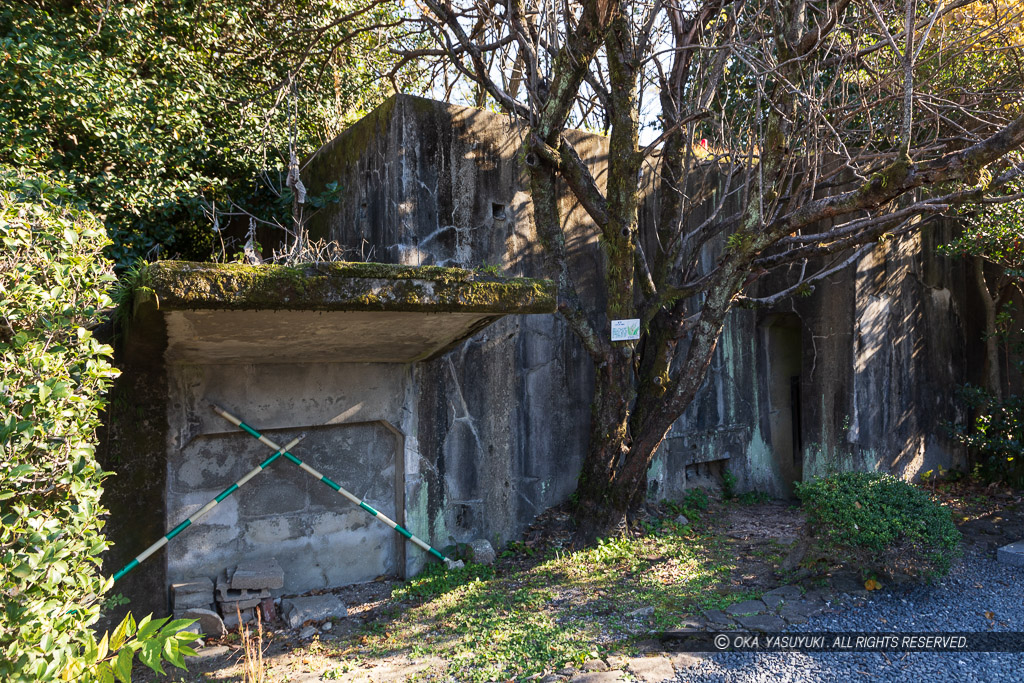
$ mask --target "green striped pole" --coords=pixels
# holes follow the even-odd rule
[[[425,542],[385,515],[351,493],[341,486],[291,454],[288,448],[280,449],[276,444],[236,417],[218,406],[211,404],[211,408],[220,416],[251,435],[270,447],[276,449],[287,459],[297,465],[303,470],[347,499],[351,502],[388,526],[423,550],[443,561],[449,569],[461,567],[461,562],[454,561],[446,557],[439,551]]]
[[[305,438],[304,434],[297,437],[282,448],[273,445],[276,451],[273,455],[253,469],[235,483],[228,487],[203,507],[178,525],[159,540],[144,551],[113,576],[114,583],[147,559],[185,529],[207,514],[221,502],[275,461],[280,455],[286,455],[289,450]],[[268,440],[263,441],[270,444]]]

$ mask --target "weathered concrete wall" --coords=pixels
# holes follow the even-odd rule
[[[860,262],[819,285],[813,295],[788,301],[771,310],[737,310],[731,314],[704,388],[670,432],[649,473],[649,496],[673,498],[694,485],[718,484],[724,467],[737,476],[737,491],[757,489],[779,496],[791,495],[793,482],[841,469],[886,469],[909,478],[938,464],[948,467],[962,462],[963,452],[945,437],[941,422],[958,417],[954,387],[978,376],[966,359],[978,349],[976,306],[964,282],[964,264],[941,258],[934,248],[952,228],[938,224],[919,236],[886,241]],[[338,181],[350,191],[337,208],[329,207],[315,220],[314,233],[396,262],[499,266],[511,274],[539,275],[540,256],[520,154],[521,133],[506,117],[410,97],[397,97],[338,138],[310,165],[307,184],[315,192],[325,181]],[[440,473],[428,499],[436,506],[457,504],[462,528],[443,515],[448,533],[461,540],[478,531],[512,530],[526,522],[527,512],[560,500],[571,491],[585,445],[591,379],[588,360],[560,321],[545,322],[550,329],[531,341],[542,321],[538,316],[504,342],[477,356],[463,348],[423,370],[437,384],[433,400],[421,402],[421,422],[446,447],[423,455]],[[511,395],[511,409],[499,402],[469,410],[473,423],[514,430],[518,436],[489,443],[506,463],[520,463],[520,486],[536,475],[538,495],[517,509],[504,504],[492,508],[483,527],[470,512],[505,483],[504,472],[491,472],[484,463],[472,473],[453,475],[447,465],[490,456],[468,429],[459,409],[468,388],[452,379],[464,376]],[[585,214],[566,197],[566,226],[581,293],[594,300],[602,266],[593,228]],[[601,178],[607,149],[603,137],[574,134],[584,157]],[[555,445],[549,435],[555,417],[577,437]],[[537,375],[511,385],[487,373],[497,369]],[[656,192],[642,214],[642,233],[649,234],[657,200]],[[721,251],[721,243],[708,245],[701,257],[710,265]],[[785,274],[763,283],[764,289],[785,282]],[[562,377],[540,369],[557,368]]]
[[[408,518],[413,526],[428,519],[422,528],[412,528],[436,540],[465,542],[481,536],[500,544],[516,536],[538,513],[566,499],[573,491],[586,446],[592,376],[589,359],[563,321],[552,315],[506,317],[443,357],[417,367],[416,427],[407,432],[419,457],[406,461]],[[334,180],[347,190],[339,204],[327,207],[312,220],[311,233],[364,252],[374,260],[414,265],[495,266],[508,276],[544,276],[520,150],[520,134],[506,118],[489,113],[402,95],[387,103],[325,147],[308,167],[305,182],[313,193]],[[573,271],[583,283],[591,282],[602,272],[595,237],[581,208],[564,201]],[[605,138],[579,135],[580,151],[600,177],[607,149]],[[416,570],[423,557],[410,552],[410,570]]]
[[[809,297],[796,297],[769,310],[736,310],[731,313],[706,383],[688,411],[676,423],[651,470],[649,494],[673,499],[690,486],[715,478],[725,466],[738,478],[737,491],[758,490],[778,496],[792,495],[792,482],[852,469],[883,470],[908,478],[936,467],[962,467],[966,453],[946,435],[943,423],[965,418],[955,393],[958,386],[980,379],[980,366],[967,360],[981,357],[979,307],[974,303],[964,263],[938,255],[936,247],[952,238],[954,225],[937,221],[917,235],[887,241],[872,249],[865,258],[820,284]],[[798,403],[790,403],[791,388],[782,383],[798,375]],[[758,286],[765,292],[785,281],[784,275]],[[794,366],[793,349],[799,349],[800,360]],[[798,420],[797,436],[792,436],[794,419]]]
[[[126,565],[151,543],[166,533],[162,512],[165,500],[166,468],[164,449],[167,433],[167,381],[163,355],[166,345],[166,333],[162,318],[153,311],[141,313],[122,334],[120,339],[109,339],[116,347],[115,363],[122,371],[111,389],[101,431],[97,456],[101,467],[116,474],[105,481],[102,503],[111,512],[104,531],[112,546],[103,557],[102,572],[108,577]],[[128,609],[139,615],[150,613],[163,614],[167,609],[167,579],[165,563],[158,560],[143,565],[123,578],[111,592],[131,597],[131,604],[111,615],[112,629]]]

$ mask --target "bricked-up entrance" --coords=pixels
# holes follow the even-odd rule
[[[437,356],[508,313],[553,312],[553,288],[545,281],[484,276],[457,269],[334,263],[298,268],[172,263],[150,265],[139,280],[131,319],[119,356],[124,373],[114,392],[104,450],[105,465],[119,474],[109,482],[105,500],[112,513],[111,534],[117,546],[105,558],[104,571],[112,573],[267,457],[267,448],[214,413],[209,404],[221,405],[281,444],[305,432],[294,454],[418,536],[431,540],[435,530],[428,513],[426,488],[446,483],[427,479],[419,461],[419,449],[431,446],[418,431],[419,362]],[[423,565],[422,552],[407,548],[403,538],[282,458],[245,484],[116,584],[132,601],[133,611],[166,613],[168,584],[198,577],[214,578],[228,566],[275,557],[284,569],[283,593],[297,593],[371,580],[381,575],[402,575]]]

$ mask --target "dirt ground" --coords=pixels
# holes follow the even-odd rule
[[[702,516],[708,522],[710,531],[721,539],[734,559],[728,583],[715,588],[720,592],[766,591],[787,583],[821,582],[826,579],[800,566],[807,550],[804,515],[796,503],[781,501],[756,502],[751,504],[715,501]],[[263,657],[271,674],[270,681],[318,681],[331,678],[331,657],[358,649],[362,632],[386,629],[394,614],[391,593],[402,582],[381,576],[377,581],[333,590],[348,606],[349,617],[336,621],[330,631],[319,633],[312,641],[303,639],[279,622],[268,625],[263,638],[265,650]],[[984,488],[967,484],[947,484],[933,490],[936,496],[951,509],[955,522],[964,535],[964,546],[988,553],[1003,545],[1024,538],[1024,508],[1020,494],[998,487]],[[171,668],[165,678],[139,667],[135,681],[243,681],[244,649],[239,634],[230,634],[225,638],[209,644],[200,657],[190,659],[188,672]],[[547,511],[523,535],[515,553],[498,561],[509,570],[528,568],[552,549],[569,549],[572,530],[570,517],[563,508]],[[391,659],[371,676],[376,680],[403,680],[437,667],[441,662],[419,661],[400,657]],[[658,515],[670,514],[654,505],[649,514]]]

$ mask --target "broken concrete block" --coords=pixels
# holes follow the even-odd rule
[[[226,646],[218,645],[216,646],[209,646],[203,647],[197,651],[196,655],[185,657],[185,661],[190,663],[202,660],[217,658],[229,654],[231,650]]]
[[[246,589],[235,589],[231,587],[231,582],[226,573],[218,577],[216,585],[216,594],[218,602],[239,601],[256,599],[257,601],[271,597],[269,589],[256,590]]]
[[[230,576],[230,588],[237,590],[255,590],[278,589],[284,587],[284,571],[276,558],[269,558],[265,560],[246,562],[238,565]]]
[[[233,614],[238,610],[244,610],[254,608],[259,606],[262,600],[259,597],[246,600],[230,601],[220,601],[218,604],[221,614],[226,615]]]
[[[224,615],[223,621],[226,629],[230,631],[238,630],[240,624],[247,624],[255,621],[254,611],[251,609],[245,609],[239,611]],[[239,621],[239,614],[241,617],[241,621]]]
[[[1015,566],[1024,566],[1024,540],[1000,547],[997,551],[997,558],[999,562]]]
[[[338,618],[347,616],[347,609],[343,602],[336,596],[332,594],[325,594],[321,595],[291,598],[282,600],[281,611],[283,616],[291,628],[297,628],[307,621],[322,621],[332,618]]]
[[[653,657],[633,657],[628,660],[628,670],[643,683],[660,683],[664,681],[676,681],[676,673],[669,659],[663,656],[655,656]]]
[[[199,630],[208,637],[215,638],[220,638],[226,634],[226,630],[224,622],[218,614],[212,610],[200,608],[192,608],[184,610],[179,617],[176,613],[176,618],[194,619],[198,620]]]
[[[272,598],[266,598],[260,601],[259,609],[261,610],[264,623],[269,623],[274,621],[277,617],[277,610],[275,602]]]
[[[491,544],[485,539],[476,539],[469,544],[472,561],[479,564],[488,565],[493,564],[496,559],[496,554]]]
[[[199,577],[172,584],[171,589],[172,604],[173,612],[189,608],[208,608],[213,602],[214,583],[207,577]]]

